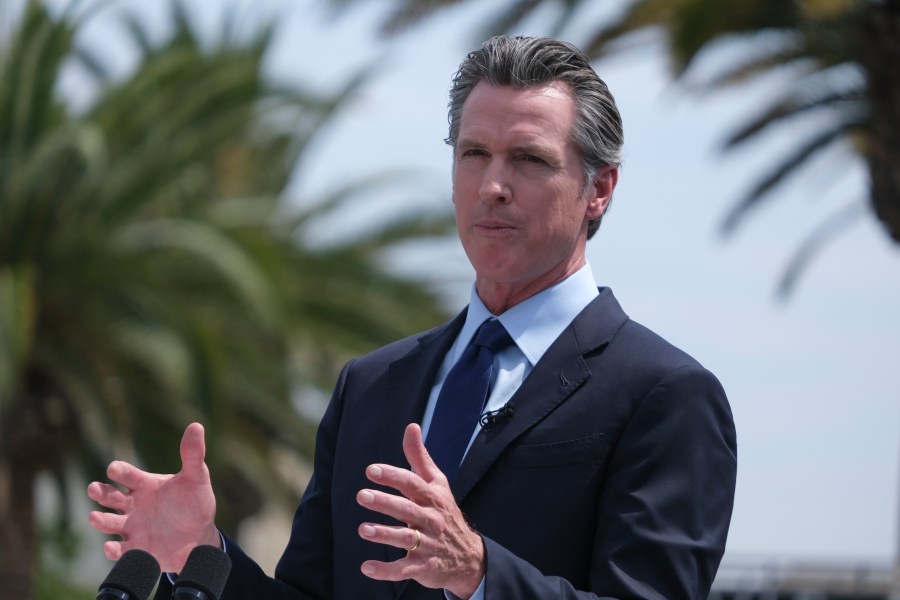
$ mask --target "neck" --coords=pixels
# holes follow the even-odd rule
[[[498,316],[520,303],[566,279],[583,267],[587,263],[583,257],[581,259],[556,272],[545,273],[542,277],[524,282],[503,282],[491,281],[477,276],[475,286],[479,297],[486,307],[494,316]]]

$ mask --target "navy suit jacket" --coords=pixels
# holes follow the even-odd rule
[[[625,315],[609,289],[601,288],[600,294],[553,343],[514,396],[515,416],[476,436],[453,485],[454,495],[473,528],[483,536],[486,550],[485,600],[547,600],[553,598],[706,598],[723,553],[732,510],[736,472],[736,440],[731,412],[724,392],[716,378],[693,359]],[[438,369],[464,321],[465,313],[436,329],[394,343],[349,363],[343,370],[318,432],[313,476],[297,510],[290,541],[271,580],[229,539],[233,568],[222,600],[260,598],[365,600],[441,600],[443,591],[425,589],[415,582],[378,582],[361,575],[360,565],[366,559],[397,560],[406,552],[362,540],[356,531],[362,521],[391,521],[357,505],[356,492],[372,485],[364,476],[365,468],[374,461],[407,467],[400,443],[407,423],[420,421]]]

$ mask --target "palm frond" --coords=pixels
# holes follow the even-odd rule
[[[672,17],[672,7],[658,0],[635,0],[617,20],[599,27],[585,44],[583,49],[591,58],[598,59],[603,58],[616,49],[615,45],[630,39],[635,39],[635,34],[649,28],[658,28],[662,30]]]
[[[682,2],[672,14],[667,26],[669,36],[670,52],[676,76],[683,74],[702,50],[708,47],[714,42],[731,35],[744,35],[761,31],[791,30],[799,21],[798,13],[792,3],[786,3],[780,0],[735,0],[729,3],[716,2],[715,0],[690,0]]]
[[[54,21],[43,6],[35,2],[29,2],[26,8],[22,26],[14,37],[0,65],[0,167],[0,181],[7,183],[3,187],[9,191],[15,187],[17,160],[51,128],[62,120],[64,110],[54,97],[54,88],[63,62],[71,48],[74,33],[67,24]],[[0,203],[5,204],[14,198],[14,194],[7,192],[0,197]]]
[[[401,7],[394,9],[388,17],[384,19],[380,27],[381,34],[387,36],[396,35],[417,24],[441,9],[460,3],[462,0],[397,0],[403,3]]]
[[[790,31],[768,31],[740,36],[729,41],[733,44],[740,45],[746,49],[741,58],[721,71],[698,82],[693,80],[683,82],[688,90],[706,92],[718,91],[722,88],[743,84],[760,76],[788,67],[801,73],[818,70],[820,66],[809,54],[798,40],[796,32]]]
[[[864,108],[865,92],[860,89],[834,91],[826,90],[821,96],[805,97],[798,94],[789,96],[771,105],[768,110],[754,118],[733,133],[724,141],[723,145],[726,149],[735,147],[752,139],[760,133],[770,127],[790,119],[816,111],[832,110],[845,115],[857,115],[857,119],[862,120],[862,116],[865,112]]]
[[[125,253],[136,252],[140,253],[176,250],[172,260],[198,260],[214,268],[222,277],[223,283],[237,291],[247,302],[247,306],[260,321],[268,327],[274,327],[280,320],[280,308],[274,298],[266,277],[260,270],[257,264],[240,245],[223,230],[213,227],[210,223],[184,219],[159,219],[140,221],[122,229],[117,237]],[[182,253],[189,255],[179,258]]]
[[[73,56],[74,61],[92,78],[97,85],[102,86],[108,86],[112,80],[112,72],[96,52],[89,48],[77,47]]]
[[[152,35],[149,30],[147,24],[134,13],[127,13],[122,19],[122,24],[128,34],[129,41],[136,45],[137,49],[142,57],[148,57],[155,51],[155,45],[152,39]]]
[[[36,306],[32,276],[26,268],[0,268],[0,413],[8,409],[19,391],[21,372],[33,347],[36,319]]]
[[[793,293],[802,275],[808,271],[808,267],[827,245],[833,242],[837,236],[847,230],[865,214],[865,207],[863,202],[855,202],[844,207],[831,215],[817,226],[805,239],[794,253],[783,272],[777,287],[776,294],[780,299],[785,300]]]
[[[348,205],[359,200],[363,194],[369,195],[409,181],[417,175],[416,171],[408,169],[391,169],[351,180],[334,187],[314,203],[301,199],[296,200],[294,204],[305,207],[300,211],[287,216],[278,225],[293,231],[299,231],[313,221],[319,218],[343,209]]]
[[[511,31],[538,8],[543,2],[543,0],[512,0],[509,5],[497,13],[496,17],[488,21],[479,31],[477,35],[476,43],[495,35],[506,33]]]
[[[454,231],[455,220],[452,214],[414,214],[395,219],[385,225],[337,244],[338,248],[352,249],[363,255],[375,252],[398,243],[417,239],[430,238],[449,235]]]
[[[800,166],[804,164],[824,149],[864,126],[863,122],[851,119],[838,123],[831,128],[823,131],[802,143],[790,154],[779,162],[768,174],[761,178],[736,206],[727,214],[722,225],[722,232],[727,235],[733,232],[737,226],[751,209],[756,208],[763,200],[767,199],[771,191],[789,176],[797,172]]]

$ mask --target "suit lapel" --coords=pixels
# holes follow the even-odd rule
[[[400,466],[408,466],[402,447],[403,434],[407,424],[415,422],[420,423],[436,376],[444,357],[455,339],[465,319],[465,310],[448,323],[421,336],[417,348],[388,366],[388,391],[380,426],[379,460],[388,464]]]
[[[489,431],[482,430],[476,437],[460,468],[453,486],[454,495],[460,503],[486,473],[501,454],[513,441],[544,419],[586,382],[592,376],[583,356],[602,350],[627,318],[609,288],[601,288],[600,295],[585,308],[562,333],[539,361],[510,401],[515,406],[515,414],[506,425]]]

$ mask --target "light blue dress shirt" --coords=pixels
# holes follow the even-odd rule
[[[500,315],[491,314],[479,297],[473,284],[465,323],[443,361],[430,394],[422,422],[423,438],[427,436],[440,390],[447,375],[470,343],[481,324],[491,318],[497,318],[503,325],[515,343],[495,356],[493,387],[483,411],[495,411],[505,406],[546,351],[575,318],[599,294],[590,265],[586,263],[582,268],[564,280],[516,305]],[[484,596],[484,580],[483,580],[470,600],[483,600]],[[469,446],[480,431],[480,423],[475,426]],[[457,598],[445,590],[445,596],[451,600]]]

